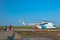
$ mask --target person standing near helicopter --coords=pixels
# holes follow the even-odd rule
[[[11,33],[12,31],[12,25],[10,25],[9,30]]]

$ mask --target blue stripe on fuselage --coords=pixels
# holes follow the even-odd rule
[[[46,29],[46,25],[45,24],[41,24],[42,29]]]

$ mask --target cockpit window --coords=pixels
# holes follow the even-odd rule
[[[43,24],[47,24],[49,23],[45,23]]]

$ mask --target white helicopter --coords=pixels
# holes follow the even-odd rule
[[[33,25],[33,28],[38,29],[36,28],[41,29],[52,28],[57,28],[54,26],[56,25],[51,22],[45,21],[44,21],[40,23],[27,23],[27,24],[23,21],[25,20],[19,20],[19,23],[20,21],[23,25],[27,26],[28,24],[29,26],[32,25]]]

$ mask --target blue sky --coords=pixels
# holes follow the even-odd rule
[[[56,21],[60,21],[60,0],[0,0],[0,25],[17,25],[18,26],[22,24],[18,22],[20,21],[18,20],[22,19],[26,21],[27,22],[40,22],[42,20],[49,20],[53,21],[51,20]],[[60,23],[55,23],[58,24]]]

